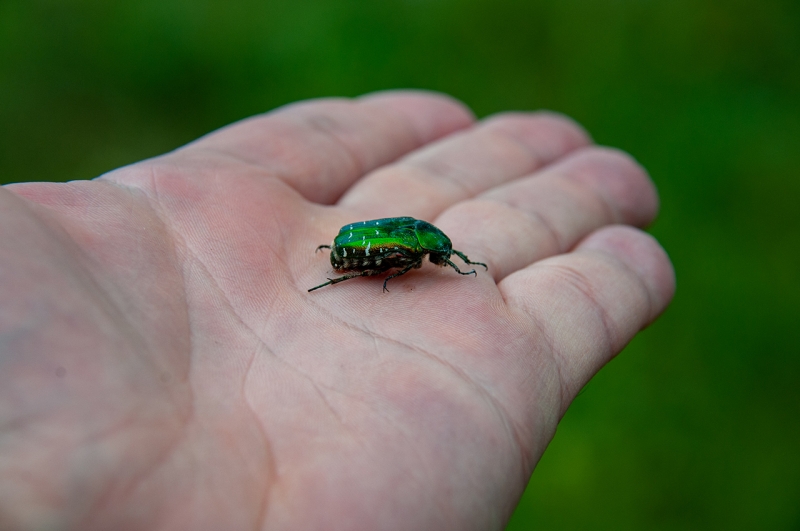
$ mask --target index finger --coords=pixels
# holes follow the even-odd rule
[[[343,98],[318,99],[289,105],[266,114],[246,119],[205,136],[181,149],[182,153],[228,157],[259,169],[267,176],[277,177],[291,186],[308,200],[331,205],[357,180],[366,173],[423,145],[472,124],[473,116],[463,104],[445,95],[418,91],[391,91],[371,94],[352,100]]]

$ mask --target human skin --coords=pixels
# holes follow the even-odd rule
[[[477,122],[463,105],[443,95],[389,91],[352,100],[330,99],[298,103],[224,128],[171,153],[110,172],[90,182],[14,184],[0,189],[0,529],[444,530],[502,529],[567,407],[585,383],[666,307],[674,292],[674,274],[667,255],[653,238],[638,229],[652,221],[659,207],[656,192],[644,169],[621,151],[593,146],[587,134],[571,120],[551,113],[503,113]],[[326,252],[314,253],[348,222],[403,215],[432,221],[471,259],[489,264],[473,278],[428,264],[390,282],[382,293],[383,276],[354,279],[310,293],[306,290],[333,276]]]

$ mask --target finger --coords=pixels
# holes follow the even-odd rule
[[[597,231],[580,243],[574,252],[538,262],[506,278],[499,287],[509,307],[519,312],[546,345],[546,351],[556,365],[560,381],[558,396],[552,397],[559,402],[559,411],[563,414],[570,402],[590,378],[628,343],[636,333],[657,317],[672,299],[675,287],[674,271],[668,257],[656,240],[647,234],[631,227],[613,226]]]
[[[570,119],[553,113],[540,112],[531,114],[513,113],[492,117],[469,129],[450,136],[412,153],[396,163],[376,170],[354,185],[340,201],[340,205],[358,212],[365,218],[407,215],[423,219],[432,219],[452,204],[475,196],[493,187],[530,173],[575,149],[590,143],[590,139],[583,129]]]
[[[265,175],[279,178],[294,188],[310,201],[331,204],[355,181],[374,168],[390,162],[424,144],[472,124],[472,115],[464,105],[451,98],[440,94],[410,91],[399,91],[372,94],[354,100],[340,99],[321,99],[289,105],[267,114],[247,119],[210,134],[190,144],[178,152],[182,156],[222,158],[256,167]]]
[[[454,247],[466,253],[473,260],[488,263],[490,273],[496,281],[538,260],[567,251],[592,231],[608,224],[617,223],[644,226],[653,220],[658,211],[658,199],[655,188],[644,169],[625,153],[613,149],[592,147],[579,150],[537,173],[491,190],[473,200],[458,204],[443,214],[435,223],[453,239]]]

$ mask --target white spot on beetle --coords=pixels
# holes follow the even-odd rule
[[[377,259],[375,263],[377,265],[375,266],[380,266],[382,262],[382,259]]]
[[[347,256],[347,252],[346,248],[344,249],[343,250],[343,256],[345,257]]]
[[[379,231],[377,229],[375,232],[376,235],[379,235]]]
[[[366,249],[366,256],[368,256],[370,255],[369,250],[370,252],[371,242],[369,242]]]

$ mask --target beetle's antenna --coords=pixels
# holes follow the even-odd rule
[[[331,249],[331,246],[329,245],[321,245],[316,248],[315,253],[319,251],[319,250],[324,248]]]
[[[488,272],[488,267],[487,265],[483,263],[470,261],[468,257],[463,253],[454,249],[453,248],[452,252],[461,258],[466,264],[475,265],[479,265],[483,266]]]

